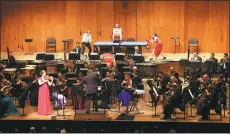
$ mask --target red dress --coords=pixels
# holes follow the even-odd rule
[[[155,42],[157,43],[157,44],[154,49],[154,53],[157,58],[161,53],[163,46],[162,42],[158,37]]]
[[[48,83],[46,82],[44,83],[43,84],[39,86],[38,101],[38,112],[37,110],[38,115],[49,115],[51,114],[50,99],[50,91],[49,93]],[[43,83],[43,79],[41,78],[38,79],[41,80]]]

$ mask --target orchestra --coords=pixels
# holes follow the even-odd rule
[[[90,100],[93,100],[93,109],[97,112],[99,108],[106,109],[110,109],[112,104],[117,104],[122,107],[125,114],[130,114],[130,106],[132,107],[134,101],[137,94],[141,95],[146,92],[143,82],[143,78],[136,63],[131,56],[125,55],[124,64],[131,69],[129,72],[118,71],[115,56],[110,53],[105,53],[100,56],[100,63],[105,61],[107,70],[103,72],[101,67],[97,66],[96,63],[89,63],[88,61],[80,59],[84,66],[78,68],[78,62],[74,61],[74,68],[64,65],[67,69],[65,73],[59,72],[54,76],[48,75],[45,70],[42,70],[40,74],[36,73],[32,74],[31,78],[25,77],[18,69],[13,73],[1,73],[0,78],[1,83],[0,86],[2,96],[7,96],[7,99],[20,98],[25,91],[29,91],[28,98],[31,106],[38,107],[38,115],[51,115],[51,108],[65,109],[69,99],[75,97],[72,102],[73,107],[77,110],[86,110],[86,113],[90,113]],[[160,119],[171,119],[176,108],[180,109],[180,111],[184,112],[187,104],[191,105],[195,105],[196,110],[196,114],[201,116],[200,120],[208,120],[211,108],[215,110],[216,114],[220,114],[222,108],[227,109],[227,97],[226,93],[227,89],[226,84],[229,72],[227,63],[229,62],[228,54],[224,54],[224,58],[218,63],[214,53],[211,53],[209,60],[215,63],[217,69],[204,72],[190,67],[187,76],[188,85],[185,86],[181,77],[174,66],[169,67],[168,73],[157,69],[156,76],[151,79],[147,78],[147,83],[151,89],[148,92],[151,97],[152,106],[160,105],[162,112]],[[194,55],[189,62],[202,62],[202,58],[195,52]],[[78,94],[71,95],[71,91],[75,86],[80,86]],[[80,43],[78,42],[73,51],[77,53],[81,53]],[[139,47],[134,45],[135,54],[140,54]],[[218,77],[214,79],[210,73],[218,73]],[[74,78],[77,78],[71,84],[69,78]],[[82,67],[87,70],[87,74],[81,71]],[[83,42],[87,46],[91,39]],[[53,107],[49,104],[51,99],[53,102]],[[69,73],[73,73],[74,76],[68,77]],[[12,100],[9,102],[13,102],[12,107],[16,104]],[[155,40],[158,40],[156,35],[154,35]],[[18,113],[16,106],[15,107],[17,115]],[[4,66],[2,66],[2,70],[4,71]],[[97,105],[100,100],[101,104]],[[101,100],[98,99],[100,95]],[[157,54],[160,55],[161,51]]]

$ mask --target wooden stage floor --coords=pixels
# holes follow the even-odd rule
[[[130,111],[130,115],[135,115],[133,119],[131,120],[136,121],[159,122],[166,122],[170,121],[181,122],[197,122],[200,117],[199,115],[196,115],[196,110],[194,107],[192,110],[192,115],[195,117],[188,117],[184,120],[183,118],[185,114],[178,109],[176,109],[176,117],[173,117],[173,120],[161,120],[159,116],[152,116],[154,113],[154,108],[145,105],[145,103],[141,100],[140,100],[138,105],[139,111],[144,113],[142,114],[135,114],[131,112]],[[34,107],[27,105],[25,109],[25,114],[28,116],[10,115],[9,115],[3,118],[3,120],[52,120],[52,116],[58,115],[57,114],[56,110],[52,110],[52,115],[43,116],[37,115],[36,110],[37,112],[37,107]],[[75,114],[74,109],[70,106],[66,106],[65,115],[71,115],[69,116],[65,116],[65,118],[62,116],[56,116],[56,120],[102,120],[100,119],[96,119],[97,117],[90,119],[90,116],[96,116],[94,115],[87,115],[83,114],[75,116]],[[220,120],[220,116],[216,114],[214,110],[211,110],[211,120],[207,121],[202,121],[202,122],[223,123],[229,123],[229,119],[228,110],[225,111],[225,117],[223,116],[221,122]],[[117,112],[118,110],[118,106],[115,106],[115,103],[110,110],[106,110],[106,119],[107,117],[111,118],[111,121],[116,120],[116,118],[121,114]],[[161,104],[157,106],[157,110],[156,110],[158,115],[162,112],[162,106]],[[191,114],[191,107],[189,106],[186,110],[187,115],[190,116]],[[59,110],[58,114],[62,115],[63,114],[62,110]],[[19,110],[22,114],[22,109],[19,108]],[[223,114],[224,115],[224,111],[222,109],[222,116]],[[99,111],[104,111],[100,109],[99,109]]]

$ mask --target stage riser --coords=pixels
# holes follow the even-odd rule
[[[74,116],[74,120],[84,121],[88,120],[92,120],[97,121],[95,120],[100,121],[106,121],[107,119],[107,115],[106,114],[104,115],[90,114],[77,114],[75,115]]]

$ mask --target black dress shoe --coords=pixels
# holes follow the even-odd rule
[[[166,59],[166,57],[165,57],[162,59]]]
[[[202,118],[198,119],[198,121],[202,121],[207,120],[209,119],[206,117],[200,117]]]

